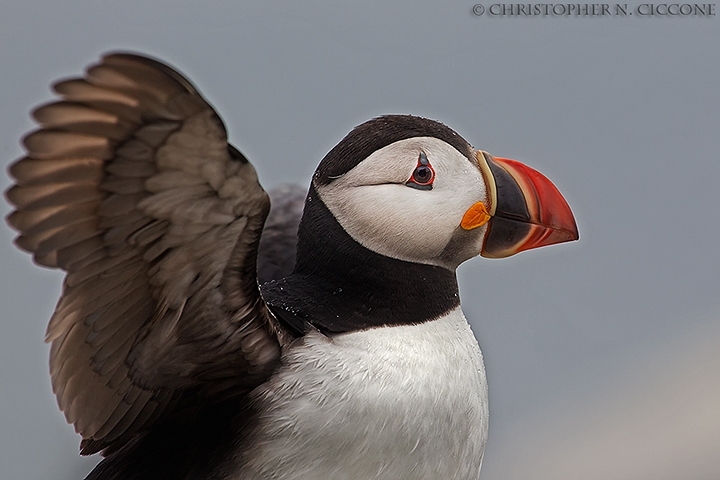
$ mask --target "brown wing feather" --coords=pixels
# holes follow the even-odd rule
[[[19,233],[16,245],[32,253],[38,264],[67,270],[63,293],[47,329],[47,340],[52,342],[50,366],[53,387],[61,409],[83,438],[83,453],[114,449],[169,414],[184,392],[220,392],[226,396],[229,388],[241,394],[261,382],[272,369],[287,338],[272,319],[259,294],[255,272],[258,241],[270,202],[258,182],[252,166],[227,143],[225,129],[216,113],[189,82],[171,68],[152,59],[128,54],[113,54],[88,69],[85,78],[62,81],[54,86],[61,100],[40,107],[33,113],[41,128],[23,139],[28,154],[9,169],[18,182],[6,195],[17,208],[7,220]]]

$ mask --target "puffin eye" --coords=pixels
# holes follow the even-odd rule
[[[425,184],[429,183],[432,179],[433,173],[431,169],[427,166],[418,166],[413,173],[412,177],[415,182],[419,184]]]
[[[421,152],[419,156],[417,165],[410,178],[405,185],[414,188],[424,190],[431,190],[435,175],[434,169],[430,164],[425,153]]]

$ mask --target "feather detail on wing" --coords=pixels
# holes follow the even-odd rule
[[[7,221],[20,232],[16,245],[32,253],[37,264],[65,269],[64,290],[47,330],[47,341],[52,342],[50,363],[53,389],[67,419],[83,437],[83,454],[119,447],[159,419],[166,418],[189,391],[201,399],[211,395],[242,395],[265,379],[278,360],[281,346],[289,340],[267,309],[257,288],[256,263],[258,243],[270,203],[247,159],[227,143],[226,129],[213,109],[187,80],[169,67],[155,60],[130,54],[110,54],[88,69],[84,78],[62,81],[54,86],[61,100],[39,108],[33,113],[41,128],[24,138],[27,155],[9,169],[18,182],[6,194],[16,208]]]

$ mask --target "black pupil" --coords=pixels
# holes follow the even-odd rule
[[[415,169],[414,176],[415,180],[419,183],[427,183],[431,179],[432,173],[431,169],[426,166],[419,166]]]

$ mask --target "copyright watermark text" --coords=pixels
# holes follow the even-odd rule
[[[508,17],[598,17],[623,16],[658,17],[716,17],[716,3],[695,4],[685,3],[645,3],[634,6],[626,4],[611,4],[599,3],[581,4],[577,3],[559,4],[551,4],[539,3],[535,4],[505,3],[495,3],[491,4],[476,4],[472,7],[472,11],[475,16]]]

